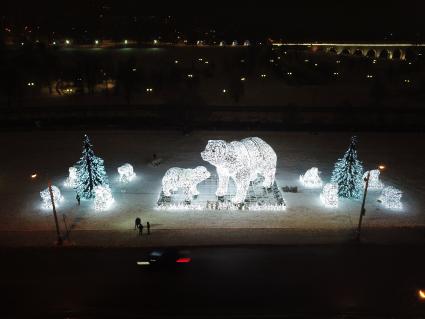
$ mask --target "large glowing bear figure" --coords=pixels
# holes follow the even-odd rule
[[[171,196],[171,191],[177,191],[179,188],[182,189],[185,195],[185,200],[190,201],[192,197],[198,195],[197,185],[201,182],[210,177],[209,171],[203,166],[199,166],[193,169],[186,169],[175,167],[169,169],[165,174],[162,180],[162,188],[164,195],[168,197]]]
[[[263,187],[270,188],[273,184],[275,179],[276,165],[277,158],[275,152],[268,144],[258,137],[252,137],[237,141],[228,142],[221,140],[210,140],[201,155],[204,160],[215,166],[216,166],[219,180],[216,195],[223,196],[227,194],[228,188],[228,183],[230,176],[236,184],[236,194],[232,200],[235,203],[242,203],[245,199],[250,182],[253,181],[260,175],[264,177]]]

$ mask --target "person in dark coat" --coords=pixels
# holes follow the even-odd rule
[[[141,224],[141,220],[138,216],[135,220],[134,230],[137,230],[135,229],[139,227],[138,226]]]
[[[149,236],[150,232],[150,224],[151,223],[147,222],[147,233]]]
[[[141,222],[138,226],[139,234],[139,236],[142,236],[143,232],[143,225]]]
[[[78,203],[79,206],[80,204],[80,197],[78,193],[76,196],[76,199]]]

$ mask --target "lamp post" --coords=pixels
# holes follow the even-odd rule
[[[57,238],[56,244],[59,246],[61,246],[63,242],[60,232],[59,224],[58,222],[56,209],[55,204],[54,197],[52,189],[52,186],[50,178],[48,178],[48,190],[49,192],[52,205],[52,209],[55,223]],[[38,174],[37,173],[33,173],[31,176],[32,180],[33,179],[37,178]]]
[[[363,216],[364,216],[366,211],[365,208],[365,202],[366,200],[369,183],[370,175],[370,170],[369,170],[367,175],[364,179],[365,183],[365,187],[363,197],[361,208],[360,212],[358,225],[356,233],[356,241],[360,241],[361,231]],[[377,167],[380,170],[382,170],[386,167],[383,165],[381,165]]]

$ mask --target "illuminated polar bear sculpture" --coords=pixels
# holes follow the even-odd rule
[[[216,166],[219,180],[216,195],[223,196],[227,194],[228,188],[228,183],[230,176],[236,184],[236,194],[232,200],[233,203],[242,203],[245,199],[250,182],[253,181],[260,175],[264,177],[263,187],[271,188],[275,180],[276,164],[277,158],[275,152],[268,144],[258,137],[251,137],[238,141],[233,141],[229,143],[222,140],[209,140],[205,149],[201,154],[202,159]]]
[[[192,197],[198,195],[197,185],[201,182],[210,177],[209,171],[203,166],[199,166],[193,169],[186,169],[175,167],[169,169],[165,174],[162,180],[162,188],[164,196],[171,197],[171,191],[177,191],[178,189],[182,189],[185,195],[185,201],[191,201]]]

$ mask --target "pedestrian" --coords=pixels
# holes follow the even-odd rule
[[[141,224],[141,220],[138,216],[135,220],[134,230],[137,230],[135,229],[139,227],[138,226]]]
[[[139,234],[139,236],[142,236],[143,232],[143,225],[141,222],[138,226]]]
[[[150,224],[151,223],[147,222],[147,234],[150,235]]]
[[[78,203],[79,206],[80,204],[80,197],[78,193],[76,196],[76,199]]]

